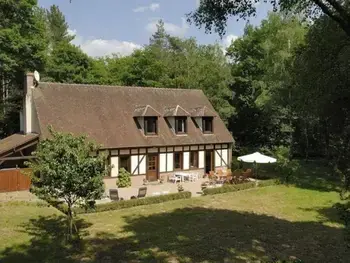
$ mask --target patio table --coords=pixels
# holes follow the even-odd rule
[[[189,181],[191,175],[190,174],[181,172],[177,172],[176,174],[175,172],[175,176],[177,176],[181,177],[181,182],[184,182],[186,177],[187,177]]]

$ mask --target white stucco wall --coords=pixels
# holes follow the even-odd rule
[[[146,174],[146,156],[144,155],[139,155],[140,164],[139,167],[139,174],[141,175]]]
[[[188,170],[189,168],[189,163],[190,153],[188,152],[183,152],[183,168],[184,170]]]
[[[134,175],[138,175],[138,169],[136,169],[136,168],[138,164],[138,155],[132,155],[131,158],[131,173]]]
[[[215,167],[218,167],[230,165],[228,163],[228,150],[226,149],[217,149],[219,150],[215,150]],[[220,156],[221,154],[221,158]]]
[[[131,173],[134,175],[142,175],[146,174],[146,156],[144,155],[132,155],[131,158]],[[137,168],[136,170],[137,166],[139,166],[138,169]]]
[[[167,171],[166,162],[167,155],[166,153],[162,153],[158,156],[160,156],[159,159],[159,168],[160,172],[165,172]]]
[[[110,163],[112,167],[111,170],[111,177],[116,177],[118,176],[119,168],[119,157],[110,157]]]
[[[221,159],[219,155],[219,151],[221,154],[221,150],[216,150],[214,151],[215,161],[215,167],[217,167],[221,166]]]
[[[173,165],[173,160],[174,156],[173,158],[173,153],[167,153],[167,171],[170,172],[174,170]]]
[[[228,150],[226,149],[222,149],[222,154],[221,152],[222,158],[224,161],[224,163],[222,163],[223,167],[226,163],[226,165],[229,165],[228,158]]]
[[[31,133],[32,131],[32,119],[33,103],[32,92],[32,88],[30,87],[28,87],[28,92],[25,96],[24,107],[24,123],[23,127],[24,129],[24,133]]]
[[[205,155],[205,151],[199,151],[198,158],[198,168],[204,168]]]

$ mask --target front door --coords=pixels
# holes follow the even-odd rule
[[[146,176],[148,181],[157,181],[158,179],[158,154],[149,154],[147,157],[147,171]]]
[[[211,150],[206,150],[205,153],[205,172],[208,173],[211,171],[213,171],[214,167],[213,160],[213,151]]]

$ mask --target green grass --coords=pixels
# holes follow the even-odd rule
[[[252,262],[260,260],[299,258],[306,262],[348,262],[350,254],[343,240],[343,224],[338,219],[336,212],[331,206],[340,200],[337,192],[331,191],[317,190],[279,185],[228,193],[131,208],[122,210],[80,215],[77,224],[80,229],[81,240],[68,245],[65,241],[65,221],[56,209],[49,207],[9,203],[1,205],[0,228],[0,262],[147,262]]]

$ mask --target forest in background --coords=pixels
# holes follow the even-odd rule
[[[123,57],[116,55],[98,58],[90,57],[70,42],[75,38],[70,34],[64,16],[57,6],[53,6],[47,10],[40,8],[35,0],[0,0],[0,34],[0,139],[19,131],[19,111],[21,107],[23,78],[23,74],[28,71],[39,71],[43,81],[115,85],[162,87],[169,88],[202,89],[227,125],[236,141],[236,152],[241,154],[256,150],[271,150],[284,147],[290,157],[295,156],[304,158],[319,157],[335,160],[339,166],[348,161],[350,141],[349,102],[349,79],[350,45],[349,38],[339,25],[325,15],[321,15],[314,19],[313,23],[306,23],[296,16],[290,14],[272,13],[258,26],[247,25],[243,35],[236,40],[224,51],[220,44],[202,45],[193,38],[180,38],[169,35],[164,29],[163,21],[159,21],[157,31],[151,36],[148,44],[128,56]]]

